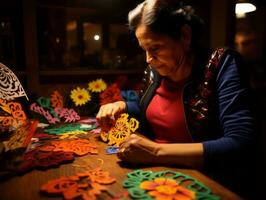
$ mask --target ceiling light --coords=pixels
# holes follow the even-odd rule
[[[96,40],[96,41],[100,39],[100,36],[96,34],[95,36],[94,34],[94,40]]]
[[[252,4],[247,2],[240,1],[236,4],[235,9],[235,13],[237,17],[238,18],[245,17],[246,15],[246,13],[255,11],[256,10],[256,6]]]

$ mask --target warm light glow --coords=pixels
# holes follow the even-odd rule
[[[98,35],[94,35],[94,40],[96,40],[96,41],[100,39],[100,36]]]
[[[58,37],[56,37],[56,43],[60,43],[60,38]]]
[[[256,8],[253,4],[249,3],[237,3],[235,7],[235,14],[236,14],[238,18],[245,17],[245,14],[249,12],[252,12],[256,10]]]

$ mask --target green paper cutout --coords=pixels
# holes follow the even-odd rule
[[[51,105],[50,98],[46,97],[40,97],[36,100],[37,102],[40,106],[49,110],[49,111],[52,115],[52,116],[57,118],[58,116],[56,112],[54,110]]]
[[[80,124],[65,124],[59,127],[53,128],[47,128],[43,131],[50,134],[54,134],[59,135],[74,131],[82,130],[83,131],[88,131],[92,130],[96,128],[96,125],[94,124],[90,126],[92,127],[82,127],[82,125]]]
[[[135,170],[135,171],[128,173],[127,176],[128,177],[123,183],[123,187],[128,189],[129,194],[133,199],[144,200],[148,200],[153,199],[149,194],[148,196],[147,191],[139,187],[142,182],[145,181],[151,181],[155,179],[161,177],[170,179],[174,179],[180,185],[186,188],[195,192],[196,194],[196,199],[201,200],[217,200],[221,199],[220,197],[213,194],[212,193],[211,189],[205,185],[194,178],[191,177],[182,173],[169,170],[156,172],[139,170]]]
[[[44,108],[46,108],[50,109],[51,108],[50,104],[51,106],[50,102],[50,98],[44,97],[40,97],[36,100],[38,104]]]

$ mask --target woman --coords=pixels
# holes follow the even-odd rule
[[[239,164],[244,160],[243,156],[248,156],[249,150],[254,140],[254,120],[251,114],[245,82],[242,78],[242,73],[238,54],[231,50],[219,49],[211,53],[199,47],[200,31],[202,20],[194,14],[191,6],[184,6],[179,0],[146,0],[130,12],[128,16],[130,30],[134,31],[140,46],[146,53],[146,61],[149,66],[145,72],[144,85],[140,102],[128,102],[120,101],[104,105],[100,109],[97,115],[97,119],[100,125],[105,124],[109,120],[113,120],[118,113],[127,112],[134,116],[139,118],[141,127],[140,131],[145,137],[133,134],[130,138],[121,145],[118,155],[121,160],[131,163],[140,163],[168,164],[196,168],[200,168],[224,183],[231,179],[232,174],[237,175]]]

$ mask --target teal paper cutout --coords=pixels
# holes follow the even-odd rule
[[[40,106],[49,110],[49,111],[53,116],[54,117],[58,117],[56,112],[54,110],[51,105],[50,98],[46,97],[40,97],[36,100],[37,102]]]
[[[79,130],[88,131],[92,130],[96,128],[96,125],[94,124],[90,126],[92,127],[82,127],[82,125],[80,124],[64,124],[59,127],[51,128],[47,128],[43,131],[50,134],[54,134],[58,135],[70,132]]]

